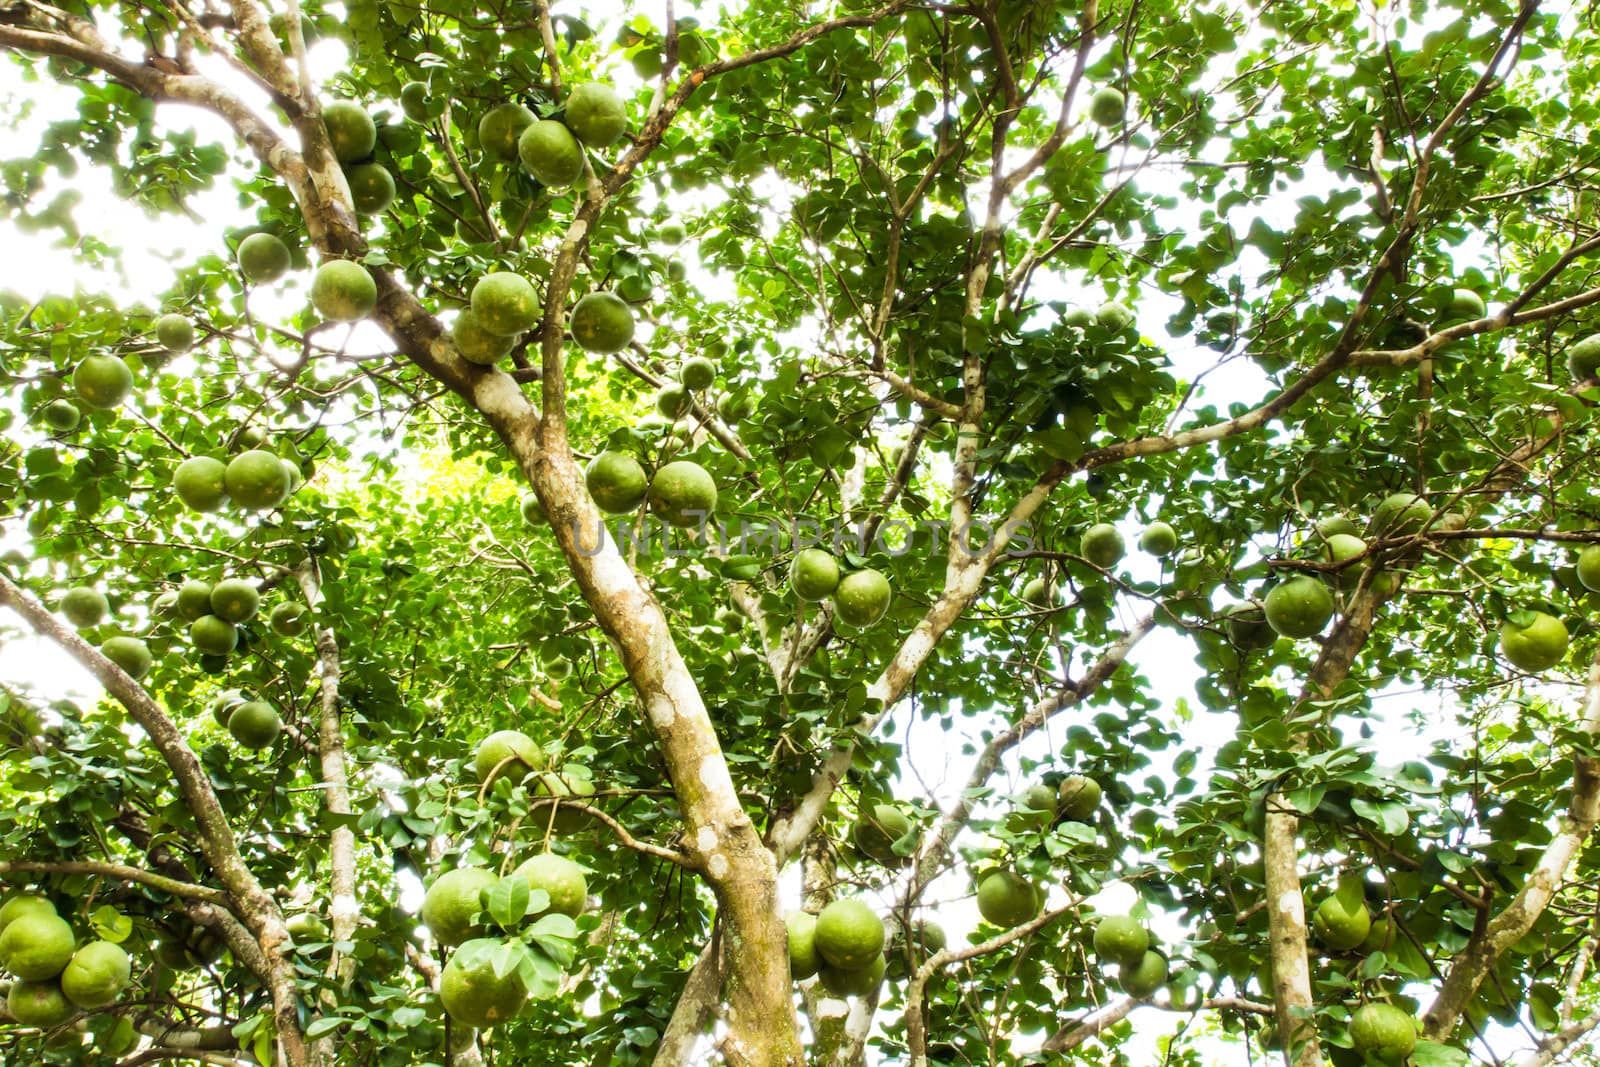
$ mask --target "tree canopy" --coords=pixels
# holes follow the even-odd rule
[[[14,61],[0,207],[13,247],[71,249],[75,284],[0,295],[0,596],[11,637],[51,643],[94,678],[91,698],[35,669],[0,687],[0,1061],[21,1064],[984,1064],[1166,1062],[1549,1064],[1583,1046],[1600,1021],[1597,940],[1600,522],[1592,428],[1600,359],[1593,13],[1558,5],[988,1],[585,7],[528,0],[175,0],[66,6],[19,0],[0,7],[0,45]],[[144,212],[204,249],[160,277],[127,277],[126,237],[85,220]]]

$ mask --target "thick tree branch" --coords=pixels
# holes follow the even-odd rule
[[[87,875],[140,884],[176,896],[212,904],[228,908],[228,898],[224,891],[172,878],[129,865],[94,861],[0,861],[0,875],[15,874],[42,874]]]

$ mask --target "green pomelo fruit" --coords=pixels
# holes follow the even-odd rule
[[[375,280],[363,265],[350,260],[334,259],[321,264],[313,276],[310,294],[313,305],[326,320],[337,322],[353,322],[366,317],[376,305],[377,293]]]
[[[541,853],[530,858],[518,866],[513,873],[525,879],[531,890],[544,890],[549,897],[549,911],[577,918],[587,907],[587,883],[582,868],[572,860],[552,853]]]
[[[237,432],[233,439],[233,447],[239,451],[259,449],[264,447],[268,437],[266,429],[258,425],[246,425]]]
[[[585,483],[591,496],[601,510],[610,514],[624,514],[633,512],[642,504],[649,490],[650,481],[647,472],[633,455],[625,452],[607,450],[596,455],[585,468]]]
[[[818,966],[819,983],[831,994],[838,997],[867,996],[877,989],[883,979],[888,963],[881,952],[864,967],[857,969],[847,969],[824,963]]]
[[[492,961],[494,952],[490,945],[497,946],[502,942],[494,941],[480,947],[477,940],[463,945],[448,961],[440,976],[440,1000],[445,1010],[455,1022],[479,1029],[491,1027],[507,1021],[520,1011],[527,998],[527,991],[516,971],[503,978],[496,976]]]
[[[212,585],[198,579],[188,579],[180,588],[177,595],[176,609],[179,616],[186,621],[192,622],[205,615],[211,614],[210,598],[212,590]]]
[[[1170,556],[1178,548],[1178,537],[1173,527],[1166,523],[1158,521],[1149,525],[1142,533],[1139,542],[1142,550],[1151,555],[1162,557]]]
[[[692,527],[708,521],[715,510],[717,501],[717,490],[711,475],[699,464],[686,460],[678,460],[665,465],[657,471],[651,483],[648,495],[651,511],[669,525],[680,527]]]
[[[268,621],[272,631],[280,636],[291,637],[300,635],[306,629],[307,609],[303,604],[288,602],[275,605],[270,613]]]
[[[885,940],[885,930],[881,920],[866,903],[858,899],[850,898],[831,902],[818,914],[814,937],[816,950],[826,964],[842,970],[860,970],[870,967],[881,955]]]
[[[519,504],[520,512],[525,523],[535,526],[542,526],[548,523],[547,515],[536,493],[529,492],[523,495]]]
[[[33,894],[22,894],[9,898],[0,908],[0,935],[13,922],[25,916],[40,916],[49,917],[57,915],[56,909],[47,898]]]
[[[1090,101],[1089,108],[1089,115],[1092,121],[1101,126],[1112,126],[1122,122],[1126,108],[1126,101],[1123,93],[1113,87],[1104,87],[1095,92]]]
[[[1312,929],[1322,944],[1332,951],[1346,951],[1359,947],[1368,935],[1371,927],[1370,914],[1364,904],[1359,904],[1352,910],[1347,910],[1336,896],[1330,896],[1321,902],[1313,914]]]
[[[1149,938],[1144,926],[1131,915],[1111,915],[1099,920],[1093,935],[1093,944],[1096,955],[1103,962],[1138,966],[1149,947]]]
[[[228,719],[227,730],[242,747],[251,750],[259,750],[267,748],[277,739],[282,727],[281,719],[275,709],[265,701],[249,701],[234,709]]]
[[[226,579],[213,586],[210,596],[211,613],[230,623],[241,623],[251,618],[259,611],[260,595],[253,583],[239,579]]]
[[[1098,782],[1086,776],[1076,775],[1062,780],[1058,788],[1058,809],[1065,817],[1076,822],[1090,822],[1099,809],[1103,796],[1103,790]]]
[[[97,590],[86,587],[75,587],[67,591],[62,597],[59,608],[63,616],[76,627],[80,629],[97,625],[109,614],[110,608],[107,598]]]
[[[1566,626],[1560,619],[1543,612],[1531,612],[1533,617],[1525,626],[1508,619],[1499,632],[1500,653],[1517,668],[1530,673],[1542,672],[1559,663],[1567,651],[1569,636]]]
[[[692,406],[692,400],[687,390],[679,384],[669,384],[662,387],[658,392],[654,401],[656,410],[662,417],[675,422],[688,414]]]
[[[790,574],[791,588],[800,599],[807,601],[820,601],[833,594],[841,581],[840,567],[834,556],[823,548],[804,548],[796,553],[791,565]]]
[[[537,120],[535,114],[521,103],[507,102],[490,109],[481,119],[478,126],[479,142],[484,152],[494,158],[507,161],[518,159],[518,140],[524,131]]]
[[[172,483],[175,493],[188,508],[203,513],[213,512],[219,509],[226,500],[225,477],[226,466],[221,460],[208,456],[194,456],[184,461],[175,470]]]
[[[1059,587],[1042,576],[1030,579],[1024,586],[1021,593],[1021,599],[1032,606],[1044,609],[1054,608],[1060,604],[1061,596]]]
[[[408,119],[418,123],[425,123],[430,119],[428,86],[422,81],[411,81],[403,85],[399,96],[402,111]]]
[[[1023,791],[1017,798],[1017,802],[1024,810],[1040,813],[1053,819],[1059,809],[1059,800],[1056,789],[1044,783],[1035,783]]]
[[[302,944],[326,940],[329,934],[327,926],[318,915],[306,911],[288,917],[285,921],[285,927],[296,942]]]
[[[128,636],[115,636],[104,642],[99,648],[102,653],[131,677],[137,680],[143,677],[153,665],[153,658],[144,641]]]
[[[716,375],[716,365],[710,360],[704,357],[691,357],[682,363],[679,373],[679,380],[685,388],[695,392],[705,391],[714,383]]]
[[[1362,951],[1368,953],[1386,949],[1391,945],[1394,928],[1392,920],[1386,915],[1371,920],[1369,931],[1358,948]]]
[[[1586,589],[1592,592],[1600,592],[1600,544],[1585,547],[1577,559],[1576,571],[1579,582]]]
[[[979,883],[977,891],[977,908],[985,920],[1003,928],[1015,927],[1037,916],[1042,904],[1041,896],[1033,884],[1011,870],[995,870],[985,875]]]
[[[245,237],[238,246],[236,256],[241,275],[249,282],[258,284],[275,282],[287,272],[291,264],[291,254],[284,242],[272,233],[258,232]]]
[[[1373,536],[1386,537],[1404,536],[1418,532],[1433,519],[1434,512],[1424,499],[1414,493],[1400,492],[1385,497],[1374,509],[1369,526],[1369,531]]]
[[[7,1012],[17,1024],[47,1029],[61,1025],[74,1014],[73,1008],[63,993],[58,983],[51,981],[19,981],[13,983],[6,999]]]
[[[491,366],[508,354],[516,342],[516,335],[503,335],[484,329],[478,316],[468,307],[458,314],[451,328],[451,337],[458,351],[465,360],[479,366]]]
[[[513,781],[519,781],[529,773],[543,769],[546,762],[545,753],[541,746],[526,734],[515,730],[502,730],[490,734],[480,742],[474,756],[474,772],[479,782],[488,782],[497,768],[501,768],[499,774],[510,776]]]
[[[1342,515],[1336,515],[1317,520],[1314,527],[1316,535],[1325,541],[1337,535],[1359,536],[1361,532],[1359,526],[1352,520]]]
[[[252,449],[235,456],[227,465],[224,475],[224,486],[229,497],[235,505],[249,511],[258,511],[276,507],[286,499],[290,490],[290,479],[279,457],[266,450]]]
[[[565,111],[565,124],[583,145],[595,148],[604,148],[616,142],[627,129],[627,116],[624,100],[608,86],[597,83],[586,83],[573,89],[567,99]]]
[[[1593,334],[1574,343],[1568,350],[1567,359],[1569,372],[1576,381],[1584,381],[1600,375],[1600,334]]]
[[[1385,1063],[1400,1064],[1415,1050],[1418,1039],[1418,1030],[1415,1018],[1403,1009],[1393,1005],[1380,1003],[1369,1003],[1361,1006],[1352,1014],[1349,1026],[1350,1037],[1356,1051],[1364,1055],[1373,1055]]]
[[[234,624],[214,615],[205,615],[193,622],[190,627],[190,639],[195,648],[204,653],[212,655],[229,655],[236,649],[238,641],[238,631]]]
[[[1129,327],[1134,322],[1134,313],[1124,305],[1114,301],[1103,304],[1095,310],[1095,320],[1097,324],[1108,331],[1119,332]]]
[[[73,386],[80,401],[88,407],[100,410],[108,410],[118,407],[132,390],[134,382],[132,372],[122,358],[106,355],[90,355],[81,360],[75,368],[72,377]]]
[[[345,175],[351,192],[353,207],[358,214],[369,215],[379,214],[388,208],[397,196],[396,184],[393,176],[387,168],[377,163],[362,163],[349,168]]]
[[[65,400],[55,400],[44,406],[40,413],[43,422],[52,429],[61,433],[69,432],[77,427],[81,419],[81,414],[76,406]]]
[[[604,354],[614,353],[628,346],[634,336],[635,326],[633,314],[627,303],[611,292],[595,291],[580,298],[572,309],[569,326],[573,339],[586,351]]]
[[[0,960],[15,977],[32,982],[42,982],[56,978],[69,963],[75,947],[75,938],[71,926],[57,915],[34,912],[21,915],[8,924],[0,935]]]
[[[657,226],[655,232],[656,239],[662,243],[672,247],[679,245],[686,239],[686,231],[681,223],[669,220]]]
[[[1119,973],[1119,984],[1128,995],[1139,1000],[1148,999],[1166,983],[1168,976],[1168,961],[1158,952],[1146,950],[1135,965],[1122,964]]]
[[[791,978],[797,981],[808,978],[817,972],[820,961],[815,945],[816,916],[802,911],[791,911],[785,917]]]
[[[60,977],[61,990],[72,1003],[81,1009],[93,1009],[105,1007],[115,1002],[129,983],[131,975],[131,962],[127,952],[118,945],[104,940],[87,943],[73,955]]]
[[[1273,587],[1265,596],[1264,609],[1267,622],[1277,634],[1293,638],[1311,637],[1321,632],[1333,614],[1334,608],[1332,595],[1325,583],[1311,575],[1298,575]]]
[[[343,164],[357,163],[371,154],[376,146],[377,131],[374,122],[361,105],[353,101],[339,100],[323,107],[322,117],[336,159]]]
[[[481,893],[496,884],[497,876],[484,868],[460,867],[440,875],[426,891],[420,913],[421,920],[428,928],[437,942],[446,946],[455,946],[482,932],[483,926],[474,923],[474,917],[481,909]]]
[[[228,690],[217,696],[210,705],[210,711],[215,722],[225,729],[234,710],[243,705],[245,701],[242,693],[237,690]]]
[[[1062,319],[1064,325],[1082,330],[1094,325],[1096,320],[1093,312],[1086,308],[1078,307],[1073,307],[1066,312]]]
[[[1326,539],[1324,545],[1324,554],[1330,562],[1340,563],[1357,558],[1367,551],[1367,545],[1361,538],[1346,534],[1334,534]],[[1336,574],[1341,589],[1348,591],[1355,589],[1359,583],[1362,569],[1357,566],[1346,566]]]
[[[1445,311],[1447,320],[1452,322],[1467,321],[1483,318],[1486,312],[1486,304],[1482,297],[1475,291],[1463,288],[1456,288],[1452,292]]]
[[[910,858],[896,854],[892,845],[910,831],[911,823],[904,813],[891,804],[875,804],[858,816],[853,826],[852,837],[857,850],[879,864],[888,867],[904,866]]]
[[[540,312],[538,292],[531,282],[519,274],[507,271],[498,271],[483,276],[475,284],[471,294],[471,308],[477,326],[491,333],[507,337],[514,337],[525,332],[537,323]]]
[[[836,616],[847,625],[861,629],[872,626],[884,617],[890,605],[892,592],[888,579],[877,570],[863,569],[849,574],[841,579],[833,594]]]
[[[1097,568],[1108,569],[1118,563],[1125,555],[1125,544],[1121,534],[1114,526],[1108,523],[1099,523],[1089,527],[1082,536],[1080,544],[1080,554]]]
[[[716,408],[718,415],[725,422],[731,425],[750,417],[754,410],[754,400],[745,393],[727,393],[718,398]]]
[[[518,140],[518,155],[525,170],[543,185],[557,189],[569,187],[578,181],[583,173],[584,158],[582,149],[570,130],[560,122],[546,119],[535,121],[524,130]]]
[[[161,316],[156,320],[154,328],[158,343],[169,352],[183,352],[188,350],[194,345],[195,333],[193,325],[185,316],[175,313],[169,313]]]

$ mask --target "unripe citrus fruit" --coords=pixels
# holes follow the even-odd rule
[[[86,587],[75,587],[67,591],[63,596],[60,603],[60,610],[63,616],[77,628],[84,628],[96,625],[109,613],[110,608],[106,597],[97,590]]]
[[[651,483],[648,494],[651,510],[667,524],[680,527],[691,527],[708,521],[715,509],[717,501],[717,492],[714,480],[704,468],[692,461],[678,460],[665,465],[657,471]]]
[[[680,381],[685,388],[697,392],[704,391],[713,384],[716,374],[716,365],[710,360],[704,357],[691,357],[683,362],[679,374]]]
[[[749,417],[754,411],[754,400],[746,394],[740,393],[727,393],[718,398],[716,408],[718,415],[730,425],[741,421]]]
[[[635,511],[644,500],[649,489],[649,478],[644,468],[632,454],[619,451],[604,451],[595,456],[586,467],[585,482],[592,498],[601,510],[611,514],[625,514]]]
[[[816,973],[820,962],[815,945],[816,917],[803,911],[790,911],[785,917],[791,978],[796,981],[805,979]]]
[[[1149,946],[1148,934],[1142,924],[1130,915],[1111,915],[1099,920],[1093,935],[1093,944],[1096,955],[1104,962],[1138,966]]]
[[[423,123],[429,121],[429,95],[426,83],[419,81],[411,81],[402,86],[399,97],[403,113],[414,122]]]
[[[1411,1014],[1393,1004],[1369,1003],[1360,1007],[1352,1014],[1349,1029],[1352,1042],[1358,1053],[1374,1055],[1385,1063],[1400,1064],[1414,1051],[1418,1038],[1416,1020]]]
[[[1029,920],[1038,914],[1042,903],[1041,895],[1030,882],[1011,870],[996,870],[985,875],[979,883],[977,893],[977,908],[984,919],[1000,927],[1011,928]]]
[[[1531,673],[1543,671],[1559,663],[1566,653],[1569,641],[1568,629],[1561,620],[1543,612],[1528,612],[1532,619],[1506,620],[1499,633],[1500,651],[1507,660],[1520,669]]]
[[[104,642],[100,647],[101,653],[136,680],[147,674],[153,664],[153,658],[144,641],[128,636],[115,636]]]
[[[548,519],[543,507],[535,493],[530,492],[523,495],[520,502],[520,510],[524,521],[530,525],[546,525]]]
[[[125,362],[118,357],[106,355],[90,355],[81,360],[74,370],[72,378],[74,388],[80,401],[91,408],[105,410],[119,406],[131,391],[134,383],[132,373]]]
[[[1600,372],[1600,334],[1593,334],[1573,344],[1568,350],[1568,370],[1576,381],[1581,381],[1596,377]]]
[[[224,480],[226,465],[218,459],[208,456],[195,456],[186,460],[177,467],[173,476],[173,487],[180,500],[190,509],[204,513],[219,510],[226,498]]]
[[[618,94],[607,86],[599,83],[587,83],[574,88],[566,101],[565,124],[584,145],[595,148],[607,147],[617,141],[627,129],[627,117],[624,102]]]
[[[1592,592],[1600,592],[1600,544],[1587,546],[1579,555],[1576,566],[1577,576],[1584,588]]]
[[[1147,553],[1159,557],[1170,556],[1178,548],[1178,538],[1175,530],[1167,523],[1158,521],[1151,524],[1142,532],[1140,539],[1140,548]]]
[[[576,918],[583,913],[587,904],[587,884],[582,868],[570,859],[551,853],[541,853],[530,858],[518,866],[513,873],[525,879],[531,890],[543,890],[549,895],[549,911]]]
[[[474,917],[481,909],[481,893],[495,884],[498,878],[491,872],[480,867],[460,867],[439,876],[425,893],[420,916],[438,943],[448,946],[459,945],[484,928],[474,923]]]
[[[539,775],[533,792],[536,797],[555,797],[558,801],[575,800],[582,801],[593,795],[596,789],[586,767],[580,771],[569,764],[560,773],[549,771]],[[580,832],[588,828],[586,811],[573,804],[557,803],[553,815],[548,805],[537,808],[537,817],[547,822],[554,831],[565,834]],[[552,664],[544,663],[547,673],[551,673]]]
[[[180,617],[191,622],[211,612],[210,599],[212,588],[211,584],[198,579],[188,579],[178,590],[177,611]]]
[[[601,353],[613,353],[627,347],[634,335],[635,327],[632,311],[622,299],[610,292],[597,291],[586,294],[574,304],[569,325],[573,339],[586,351]]]
[[[158,342],[170,352],[185,352],[193,346],[195,333],[192,323],[185,316],[175,313],[169,313],[161,316],[156,320],[154,329]]]
[[[1030,579],[1023,587],[1021,598],[1028,604],[1041,608],[1052,608],[1060,605],[1061,597],[1059,587],[1041,576]]]
[[[833,594],[840,583],[841,578],[839,566],[832,554],[822,548],[804,548],[796,553],[790,568],[790,585],[800,599],[808,601],[820,601]]]
[[[911,828],[910,820],[897,808],[890,804],[874,804],[857,816],[853,829],[852,837],[856,847],[865,856],[886,867],[904,866],[910,857],[897,855],[893,848],[894,843],[907,834]]]
[[[526,278],[513,272],[499,271],[484,275],[474,286],[471,295],[471,307],[477,327],[500,336],[513,337],[530,329],[539,319],[539,297],[536,289]]]
[[[1354,536],[1360,536],[1360,527],[1352,520],[1340,514],[1319,519],[1314,526],[1316,536],[1325,541],[1338,534]]]
[[[13,922],[25,916],[56,916],[57,913],[52,903],[44,897],[32,894],[22,894],[9,898],[0,909],[0,933]]]
[[[886,969],[886,959],[881,952],[864,967],[857,969],[846,969],[824,963],[817,968],[820,984],[831,994],[839,997],[868,996],[881,985]]]
[[[1346,534],[1335,534],[1325,539],[1324,554],[1330,562],[1341,563],[1361,556],[1367,549],[1366,543],[1358,537]],[[1360,566],[1347,566],[1337,572],[1340,588],[1346,591],[1353,590],[1359,584],[1361,572]]]
[[[82,417],[77,407],[67,400],[55,400],[44,406],[40,413],[43,422],[53,430],[64,433],[76,429]]]
[[[1131,325],[1134,320],[1133,312],[1123,304],[1113,301],[1103,304],[1095,310],[1094,316],[1097,324],[1103,328],[1113,332],[1119,332]]]
[[[513,730],[502,730],[490,734],[479,744],[474,757],[474,771],[479,782],[487,782],[498,767],[501,774],[510,776],[514,782],[520,780],[532,771],[542,769],[546,762],[543,748],[525,733]]]
[[[1108,523],[1099,523],[1089,527],[1082,536],[1080,544],[1080,554],[1092,564],[1102,569],[1107,569],[1113,566],[1123,558],[1125,551],[1125,544],[1121,534],[1114,526]]]
[[[1359,946],[1361,951],[1369,953],[1385,949],[1390,946],[1393,933],[1393,921],[1386,915],[1371,920],[1369,931],[1367,935]]]
[[[1117,89],[1110,87],[1104,87],[1094,93],[1089,105],[1089,114],[1092,121],[1101,126],[1112,126],[1121,122],[1125,114],[1126,104],[1124,95]]]
[[[49,1029],[64,1023],[73,1013],[73,1008],[64,995],[58,983],[51,981],[17,981],[12,984],[6,999],[6,1008],[13,1020],[20,1025]]]
[[[322,263],[314,274],[310,294],[314,307],[327,321],[348,322],[359,320],[367,316],[375,306],[377,298],[376,284],[370,273],[361,264],[345,259],[334,259]]]
[[[285,921],[285,927],[296,942],[303,943],[326,940],[329,932],[326,925],[318,915],[306,911],[288,917]]]
[[[322,115],[331,146],[338,161],[345,164],[355,163],[370,155],[375,148],[377,132],[374,122],[361,105],[352,101],[340,100],[324,106]]]
[[[1140,1000],[1147,999],[1160,989],[1168,979],[1168,963],[1165,957],[1157,952],[1147,949],[1136,963],[1131,965],[1125,963],[1121,965],[1118,978],[1120,986],[1130,996]]]
[[[246,621],[255,615],[259,607],[260,595],[253,583],[239,579],[226,579],[213,586],[210,596],[211,613],[230,623],[238,623]]]
[[[239,690],[228,690],[217,696],[211,704],[210,709],[214,721],[225,730],[233,711],[245,703],[243,695]]]
[[[529,125],[521,134],[518,141],[518,155],[525,170],[543,185],[553,188],[565,188],[577,182],[583,174],[584,155],[577,140],[566,126],[554,120],[538,120]]]
[[[479,122],[478,131],[480,145],[486,154],[500,160],[515,160],[518,155],[518,142],[523,132],[537,120],[535,114],[520,103],[507,102],[490,109]]]
[[[233,710],[228,719],[227,729],[237,742],[246,749],[257,750],[267,748],[277,739],[282,727],[281,719],[272,706],[263,701],[249,701]]]
[[[1400,492],[1385,497],[1374,509],[1368,530],[1375,536],[1389,537],[1402,536],[1418,532],[1433,519],[1434,512],[1424,499],[1414,493]]]
[[[1044,783],[1035,783],[1022,792],[1017,799],[1020,806],[1027,811],[1037,812],[1053,819],[1059,809],[1059,800],[1056,789]]]
[[[357,213],[367,215],[377,214],[387,209],[396,197],[397,191],[395,180],[387,168],[377,163],[362,163],[349,168],[345,176],[351,192],[353,207]]]
[[[516,335],[503,335],[484,329],[478,316],[468,307],[458,314],[451,328],[451,337],[458,351],[465,360],[480,366],[490,366],[508,354],[516,342]]]
[[[131,963],[127,952],[118,945],[104,940],[87,943],[75,953],[60,976],[61,990],[73,1004],[82,1009],[101,1008],[115,1002],[130,981]]]
[[[818,914],[814,938],[817,951],[822,960],[833,967],[845,970],[859,970],[870,967],[881,955],[885,939],[885,930],[882,922],[869,906],[861,900],[850,898],[831,902]]]
[[[516,971],[504,978],[496,977],[492,962],[494,947],[502,942],[483,939],[466,943],[448,961],[440,976],[440,1000],[446,1012],[457,1022],[480,1029],[495,1026],[515,1016],[527,999],[527,991]]]
[[[1313,915],[1312,928],[1321,942],[1329,949],[1335,951],[1346,951],[1358,947],[1369,934],[1371,925],[1370,914],[1364,904],[1358,904],[1354,910],[1347,910],[1336,896],[1330,896],[1320,903]]]
[[[1445,313],[1447,321],[1456,322],[1474,320],[1484,317],[1487,308],[1483,299],[1476,291],[1464,288],[1457,288],[1452,291]]]
[[[837,617],[846,624],[858,628],[868,628],[883,618],[889,608],[892,592],[888,579],[878,571],[864,568],[842,578],[834,592],[834,603]]]
[[[269,625],[273,632],[281,636],[297,636],[305,631],[307,610],[303,604],[287,602],[275,605],[269,616]]]
[[[190,636],[192,644],[201,652],[213,655],[227,655],[233,652],[237,646],[238,636],[237,628],[232,623],[214,615],[204,615],[190,625]]]
[[[676,421],[688,414],[692,406],[692,400],[687,390],[680,384],[669,383],[658,391],[655,400],[655,408],[660,415],[669,420]]]
[[[1264,608],[1266,620],[1273,630],[1280,635],[1295,638],[1309,637],[1321,632],[1333,614],[1333,600],[1326,584],[1319,579],[1308,575],[1298,575],[1275,586],[1265,597]]]
[[[241,275],[250,283],[269,283],[277,280],[287,272],[291,263],[291,252],[281,239],[271,233],[257,232],[245,237],[238,246],[236,255]]]
[[[657,240],[669,246],[677,246],[685,240],[686,234],[683,224],[670,220],[660,224],[656,229],[655,234]]]
[[[0,959],[7,970],[19,979],[38,982],[56,978],[68,964],[74,951],[75,939],[71,926],[55,914],[29,913],[16,918],[0,934]]]
[[[1062,780],[1058,788],[1058,809],[1067,819],[1079,822],[1089,822],[1099,809],[1103,796],[1103,790],[1098,782],[1086,776],[1074,775]]]
[[[290,480],[279,457],[271,452],[259,449],[251,449],[236,456],[227,465],[224,475],[224,485],[229,498],[239,507],[253,511],[273,508],[283,502],[290,490]]]

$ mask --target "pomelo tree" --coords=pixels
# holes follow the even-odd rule
[[[68,655],[95,684],[92,696],[19,661],[0,696],[2,1060],[19,1063],[503,1064],[1102,1063],[1149,1053],[1129,1016],[1160,1023],[1183,1058],[1265,1052],[1292,1064],[1554,1062],[1600,1026],[1595,934],[1600,674],[1587,547],[1600,543],[1593,456],[1596,55],[1578,13],[1558,6],[915,3],[600,8],[305,0],[58,5],[23,0],[0,13],[12,94],[1,203],[9,239],[71,248],[76,283],[0,295],[2,603],[10,633]],[[118,212],[215,233],[167,278],[126,277],[130,249],[83,221],[109,187]]]

